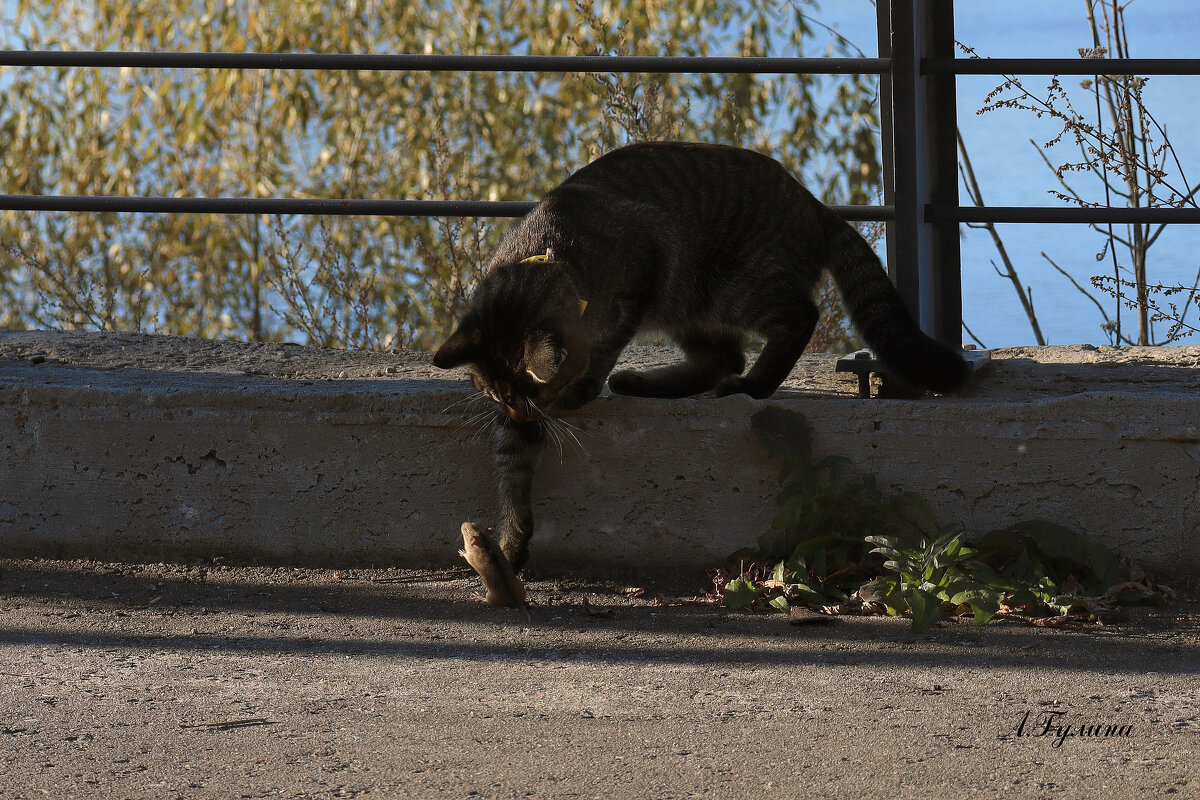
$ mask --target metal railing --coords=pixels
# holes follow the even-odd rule
[[[699,57],[376,54],[78,51],[0,51],[0,66],[31,68],[44,67],[174,69],[348,70],[564,73],[611,72],[659,74],[722,73],[727,74],[887,74],[889,61],[881,58]],[[0,210],[96,212],[271,214],[522,217],[535,203],[524,201],[467,201],[289,198],[229,198],[0,195]],[[844,218],[856,221],[882,221],[892,219],[895,211],[887,206],[833,206]]]
[[[1200,208],[961,207],[958,198],[956,75],[1068,74],[1073,75],[1200,75],[1200,59],[962,59],[955,57],[953,0],[878,0],[879,58],[675,57],[595,56],[124,52],[103,51],[0,51],[0,66],[45,67],[319,70],[507,71],[542,73],[595,72],[655,73],[879,74],[884,165],[884,205],[834,206],[834,210],[849,221],[886,221],[889,272],[927,333],[956,344],[961,334],[961,260],[958,225],[969,222],[1200,223]],[[533,206],[533,202],[283,198],[233,198],[0,195],[0,210],[97,212],[520,217]]]

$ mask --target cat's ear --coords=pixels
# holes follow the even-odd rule
[[[437,351],[433,358],[433,365],[442,369],[448,369],[477,361],[480,353],[479,348],[482,336],[479,329],[464,323],[455,331]]]
[[[528,341],[526,347],[525,367],[527,375],[539,384],[549,383],[555,376],[565,359],[567,354],[566,350],[557,344],[551,336],[544,336]]]

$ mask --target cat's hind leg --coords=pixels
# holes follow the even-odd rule
[[[819,314],[816,306],[807,301],[756,322],[754,329],[764,335],[767,340],[762,352],[746,375],[734,375],[721,380],[715,387],[714,392],[718,397],[732,394],[743,393],[758,399],[764,399],[770,396],[787,377],[805,349],[815,329]]]
[[[740,338],[733,334],[721,332],[692,332],[679,337],[679,343],[685,354],[685,359],[677,363],[641,371],[623,370],[612,373],[609,377],[609,386],[617,394],[647,397],[678,398],[700,394],[718,385],[723,380],[741,373],[745,364]]]

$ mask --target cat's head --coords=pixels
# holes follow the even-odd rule
[[[588,368],[588,349],[580,321],[581,297],[559,263],[548,258],[493,266],[484,277],[456,329],[434,355],[433,365],[446,369],[468,364],[474,386],[500,404],[511,419],[521,422],[539,418],[554,411],[560,393]]]

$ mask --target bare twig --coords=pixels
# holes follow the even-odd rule
[[[371,578],[372,583],[391,583],[395,584],[408,583],[419,583],[449,581],[454,581],[474,576],[475,572],[469,568],[453,568],[441,570],[435,573],[411,576],[402,576]]]
[[[1077,282],[1073,276],[1060,266],[1042,250],[1041,255],[1056,270],[1068,280],[1078,291],[1095,304],[1104,320],[1102,329],[1112,337],[1114,333],[1113,323],[1101,303],[1086,289]],[[1118,342],[1123,341],[1118,330],[1115,335]],[[1128,339],[1124,339],[1125,343],[1130,343]]]
[[[54,268],[16,244],[9,244],[4,247],[11,256],[23,263],[30,272],[51,284],[54,291],[53,298],[41,297],[42,305],[51,308],[56,306],[64,310],[74,311],[78,316],[74,321],[61,314],[59,321],[70,324],[79,324],[79,319],[100,331],[111,330],[111,311],[106,312],[103,307],[98,309],[94,294],[94,287],[86,277],[81,276],[79,285],[71,285],[64,276],[64,270]]]
[[[979,337],[974,334],[964,320],[961,325],[970,338],[980,347],[986,349],[986,345],[981,341]]]
[[[1192,185],[1164,128],[1144,104],[1143,93],[1147,77],[1099,74],[1080,83],[1095,106],[1086,117],[1076,108],[1058,76],[1053,76],[1041,97],[1029,91],[1018,77],[1009,76],[986,97],[981,113],[1001,108],[1024,110],[1061,124],[1058,135],[1043,145],[1031,142],[1063,189],[1050,192],[1060,199],[1082,207],[1111,207],[1117,197],[1130,208],[1195,205],[1200,185]],[[1155,342],[1154,321],[1172,321],[1167,341],[1174,341],[1188,326],[1183,318],[1191,304],[1166,312],[1152,295],[1155,290],[1148,279],[1149,251],[1166,227],[1132,223],[1120,234],[1110,224],[1090,226],[1104,236],[1105,243],[1096,260],[1109,258],[1112,270],[1104,291],[1114,294],[1114,317],[1105,316],[1104,328],[1117,343],[1134,342],[1122,329],[1122,309],[1130,308],[1137,320],[1136,344],[1149,344]],[[1084,0],[1092,47],[1079,50],[1082,58],[1130,57],[1129,39],[1124,14],[1128,2]],[[1104,194],[1103,203],[1087,201],[1070,183],[1066,173],[1089,172],[1101,180]],[[1053,165],[1046,150],[1068,136],[1079,149],[1079,161]],[[1055,268],[1099,307],[1099,301],[1056,264]],[[1131,288],[1135,302],[1126,304],[1122,290]],[[1188,287],[1165,287],[1162,293],[1184,292]],[[1127,254],[1118,259],[1116,244]],[[960,45],[965,52],[977,56],[971,48]],[[1123,274],[1132,275],[1132,281],[1124,281]]]
[[[180,723],[180,727],[184,729],[197,729],[222,730],[253,726],[278,724],[278,722],[264,718],[248,718],[217,722],[191,724],[187,723]]]
[[[1033,305],[1031,296],[1024,287],[996,227],[993,223],[983,223],[982,227],[988,231],[1001,259],[1005,266],[1005,271],[996,270],[999,274],[1011,282],[1018,296],[1038,344],[1046,345]],[[960,130],[957,134],[958,149],[961,157],[960,167],[970,198],[977,207],[983,207],[985,204]]]

